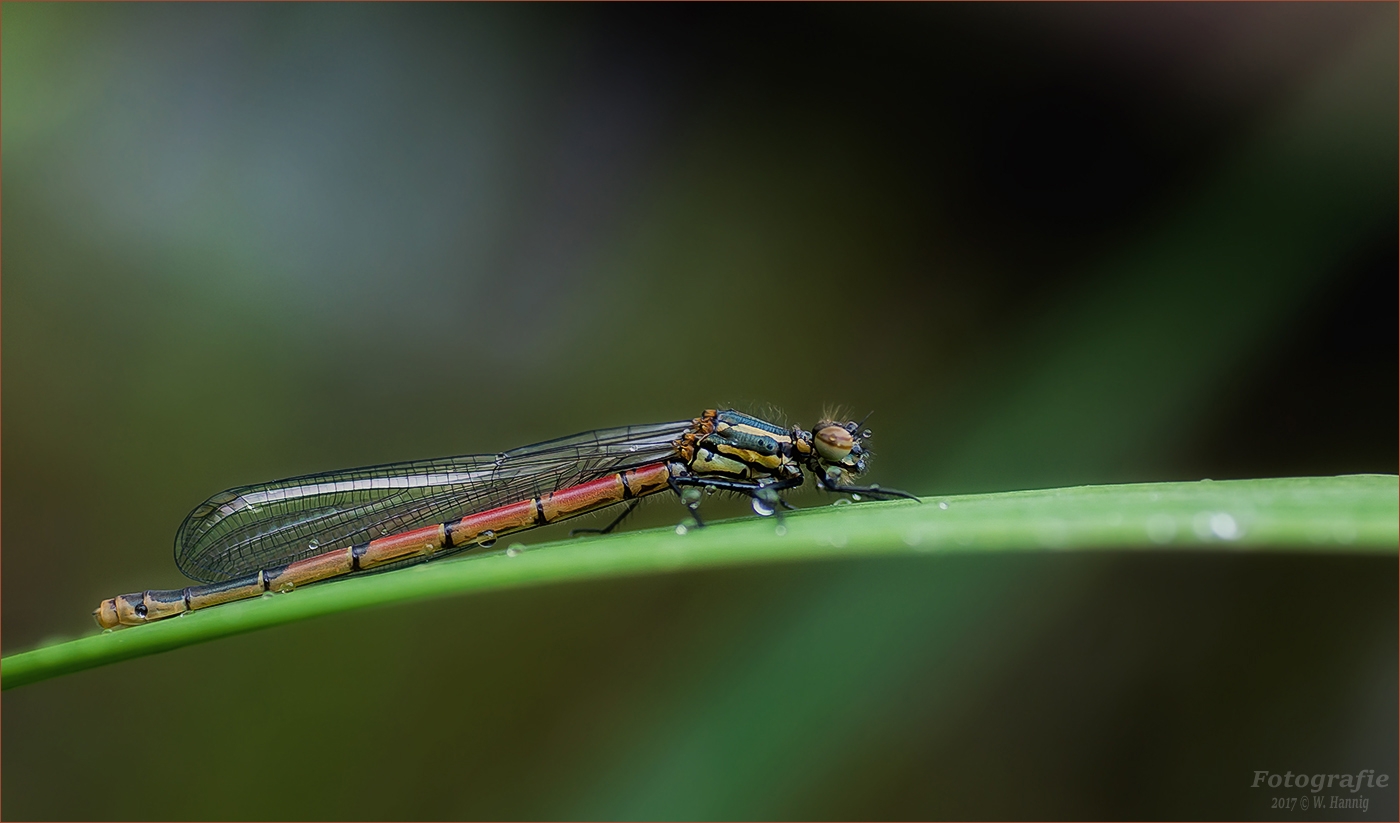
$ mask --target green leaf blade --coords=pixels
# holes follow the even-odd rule
[[[790,514],[783,520],[748,518],[685,531],[656,529],[466,555],[379,574],[355,577],[187,614],[149,625],[99,634],[5,657],[0,665],[0,686],[8,689],[65,674],[265,628],[366,607],[522,587],[740,565],[805,562],[877,556],[988,552],[1093,551],[1296,551],[1316,553],[1395,553],[1400,546],[1400,479],[1390,474],[1336,477],[1156,483],[1036,490],[820,507]]]

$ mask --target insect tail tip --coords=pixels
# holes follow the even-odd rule
[[[113,629],[120,625],[116,607],[115,599],[107,599],[102,602],[92,613],[97,625],[104,630]]]

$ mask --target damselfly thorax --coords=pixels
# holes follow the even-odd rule
[[[591,431],[501,453],[416,461],[317,474],[231,489],[211,497],[189,514],[176,535],[175,560],[182,572],[204,585],[123,595],[104,601],[93,613],[102,628],[137,625],[203,608],[400,563],[493,545],[501,537],[622,504],[622,513],[605,528],[579,531],[610,532],[629,514],[641,498],[668,490],[677,495],[700,527],[700,489],[726,490],[750,497],[761,515],[792,507],[779,494],[803,484],[808,473],[827,492],[916,499],[903,492],[852,483],[866,469],[868,454],[862,442],[871,435],[856,422],[825,420],[810,429],[782,427],[735,410],[710,410],[691,420]]]

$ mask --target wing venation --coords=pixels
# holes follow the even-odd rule
[[[402,531],[451,520],[513,502],[532,498],[615,472],[664,460],[674,454],[674,443],[693,423],[689,420],[592,431],[500,453],[404,462],[303,476],[231,489],[215,495],[190,512],[176,535],[175,561],[185,575],[205,583],[216,583]]]

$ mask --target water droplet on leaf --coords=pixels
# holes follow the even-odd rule
[[[1210,519],[1211,532],[1220,539],[1229,540],[1237,539],[1240,535],[1239,527],[1232,515],[1223,512],[1212,515]]]

